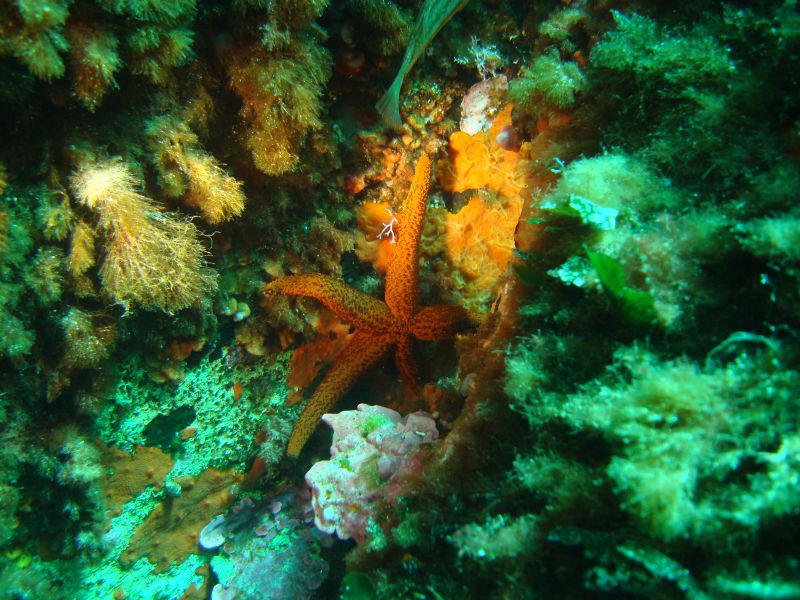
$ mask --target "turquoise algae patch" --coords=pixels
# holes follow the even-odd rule
[[[175,453],[176,465],[168,477],[196,476],[209,467],[222,468],[233,466],[241,470],[248,468],[255,438],[270,412],[280,411],[289,389],[284,385],[288,352],[261,368],[241,369],[231,365],[228,351],[224,350],[219,357],[204,356],[196,367],[187,369],[185,378],[176,384],[163,384],[152,382],[143,368],[132,359],[123,365],[112,403],[108,404],[98,419],[101,440],[129,451],[138,445],[146,445],[148,426],[163,416],[191,407],[196,418],[188,425],[196,430],[193,436],[180,442],[180,451]],[[233,385],[240,382],[245,392],[239,400],[234,400]],[[175,440],[181,431],[174,431]]]

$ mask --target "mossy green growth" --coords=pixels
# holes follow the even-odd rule
[[[797,111],[797,83],[784,75],[795,70],[796,52],[798,32],[790,23],[796,22],[795,10],[776,2],[759,14],[733,6],[721,6],[713,19],[692,19],[692,26],[673,27],[646,16],[613,12],[616,28],[605,35],[591,49],[588,96],[605,115],[615,115],[603,134],[603,144],[636,154],[669,174],[674,183],[720,196],[740,193],[743,176],[752,177],[780,159],[782,138],[775,133],[784,129],[784,116]]]
[[[600,230],[610,230],[616,228],[617,218],[641,218],[642,213],[682,205],[683,199],[671,186],[669,181],[658,175],[645,160],[619,152],[615,152],[573,161],[567,165],[556,159],[557,167],[553,169],[562,174],[556,185],[541,199],[540,208],[562,215],[580,219],[584,224]]]
[[[490,562],[496,560],[512,558],[521,554],[535,541],[534,532],[536,520],[535,515],[525,515],[518,517],[512,517],[500,514],[487,517],[484,523],[470,523],[460,528],[449,538],[451,543],[458,549],[459,556],[465,556],[474,560]]]
[[[800,260],[800,215],[795,211],[775,217],[769,217],[755,220],[747,224],[742,225],[737,231],[743,246],[754,254],[788,266]]]
[[[558,109],[566,109],[573,106],[577,95],[586,88],[586,79],[577,63],[561,60],[557,52],[541,54],[534,59],[530,66],[523,67],[519,76],[510,83],[509,97],[518,109],[535,117],[546,115]]]
[[[139,21],[150,21],[160,23],[175,23],[182,20],[190,20],[196,10],[197,0],[102,0],[98,3],[111,12],[127,15]]]
[[[196,435],[178,443],[180,450],[175,452],[176,464],[171,477],[196,476],[210,467],[224,469],[232,466],[242,470],[249,468],[253,442],[259,429],[275,421],[274,427],[279,431],[281,419],[288,417],[282,408],[288,391],[285,385],[285,375],[289,358],[288,353],[281,354],[273,364],[251,369],[230,366],[229,349],[218,355],[206,354],[195,367],[186,370],[183,380],[173,384],[162,384],[151,381],[142,365],[133,358],[122,365],[116,389],[97,419],[99,436],[106,443],[130,451],[134,446],[156,442],[160,432],[169,436],[159,436],[170,446],[177,441],[173,437],[177,427],[186,425],[192,415],[191,426],[196,427]],[[235,382],[240,382],[246,393],[236,402],[232,390]],[[274,442],[275,452],[282,451],[283,439],[277,434]],[[175,421],[168,427],[170,419],[165,420],[165,415],[176,415]]]
[[[0,353],[14,359],[19,359],[31,352],[36,341],[36,323],[46,323],[50,315],[37,314],[37,309],[55,304],[63,290],[64,255],[60,247],[43,243],[40,224],[36,220],[33,207],[42,206],[50,197],[49,191],[42,187],[19,189],[10,186],[0,198],[0,210],[4,223],[0,248]]]
[[[385,428],[389,426],[393,426],[394,422],[386,416],[382,414],[370,414],[361,422],[361,428],[363,436],[366,437],[374,431]]]
[[[699,27],[683,35],[666,30],[650,18],[636,14],[628,16],[616,11],[612,11],[617,29],[608,33],[603,41],[592,49],[591,59],[602,67],[632,73],[639,84],[650,85],[690,86],[711,82],[721,85],[735,73],[736,67],[727,49],[715,38]]]
[[[656,319],[655,303],[652,295],[643,291],[628,287],[626,281],[626,276],[622,265],[614,258],[599,252],[594,252],[584,245],[585,250],[597,274],[604,289],[611,297],[617,305],[622,314],[633,323],[641,325],[652,324]]]
[[[23,279],[25,283],[43,306],[52,306],[61,297],[64,286],[65,256],[60,247],[46,245],[39,248],[36,254],[23,271]]]
[[[755,536],[766,524],[798,511],[798,495],[793,491],[800,467],[797,453],[800,443],[795,424],[800,406],[797,401],[798,372],[784,367],[793,355],[774,340],[747,334],[735,334],[708,354],[704,367],[686,358],[667,360],[637,346],[620,349],[606,375],[589,382],[576,393],[564,394],[532,390],[516,394],[516,406],[536,428],[553,419],[567,423],[575,432],[597,432],[612,444],[604,470],[621,502],[620,506],[637,520],[642,531],[653,539],[670,542],[681,538],[693,544],[713,544],[718,551],[736,552],[735,541]]]

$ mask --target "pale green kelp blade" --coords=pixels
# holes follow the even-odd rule
[[[394,129],[402,128],[402,123],[399,107],[399,95],[404,79],[426,47],[451,18],[457,12],[463,8],[469,0],[426,0],[423,6],[412,31],[409,42],[404,55],[403,61],[395,78],[385,94],[377,103],[376,107],[386,125]]]

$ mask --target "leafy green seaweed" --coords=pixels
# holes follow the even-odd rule
[[[340,596],[341,600],[372,600],[378,598],[373,581],[369,576],[361,572],[348,572],[343,579],[340,590]]]
[[[624,270],[621,264],[614,258],[605,254],[592,251],[585,245],[583,246],[598,276],[603,287],[618,306],[624,317],[634,323],[642,325],[653,323],[656,319],[655,304],[653,296],[647,292],[628,287]]]

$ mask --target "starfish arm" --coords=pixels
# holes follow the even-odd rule
[[[387,270],[385,299],[389,308],[401,320],[410,319],[416,310],[418,295],[418,279],[419,243],[426,207],[426,200],[430,184],[431,161],[427,155],[423,154],[417,163],[409,192],[403,207],[399,223],[399,239],[392,252],[392,259]]]
[[[435,305],[422,308],[414,315],[412,325],[412,333],[415,338],[422,340],[437,340],[449,338],[469,327],[472,322],[469,312],[457,305]]]
[[[401,378],[405,385],[406,394],[416,398],[419,394],[420,371],[417,351],[411,336],[403,336],[397,341],[397,345],[394,357],[396,367]]]
[[[379,332],[385,332],[393,329],[396,325],[396,319],[385,303],[348,286],[341,281],[322,274],[304,274],[287,276],[269,283],[264,291],[267,295],[278,293],[289,295],[309,297],[318,300],[344,322],[360,330]]]
[[[395,341],[394,337],[387,335],[376,335],[361,331],[357,331],[342,351],[339,357],[330,368],[308,402],[295,424],[287,445],[287,456],[294,458],[298,457],[303,447],[312,434],[321,417],[333,407],[362,373],[386,355]]]

